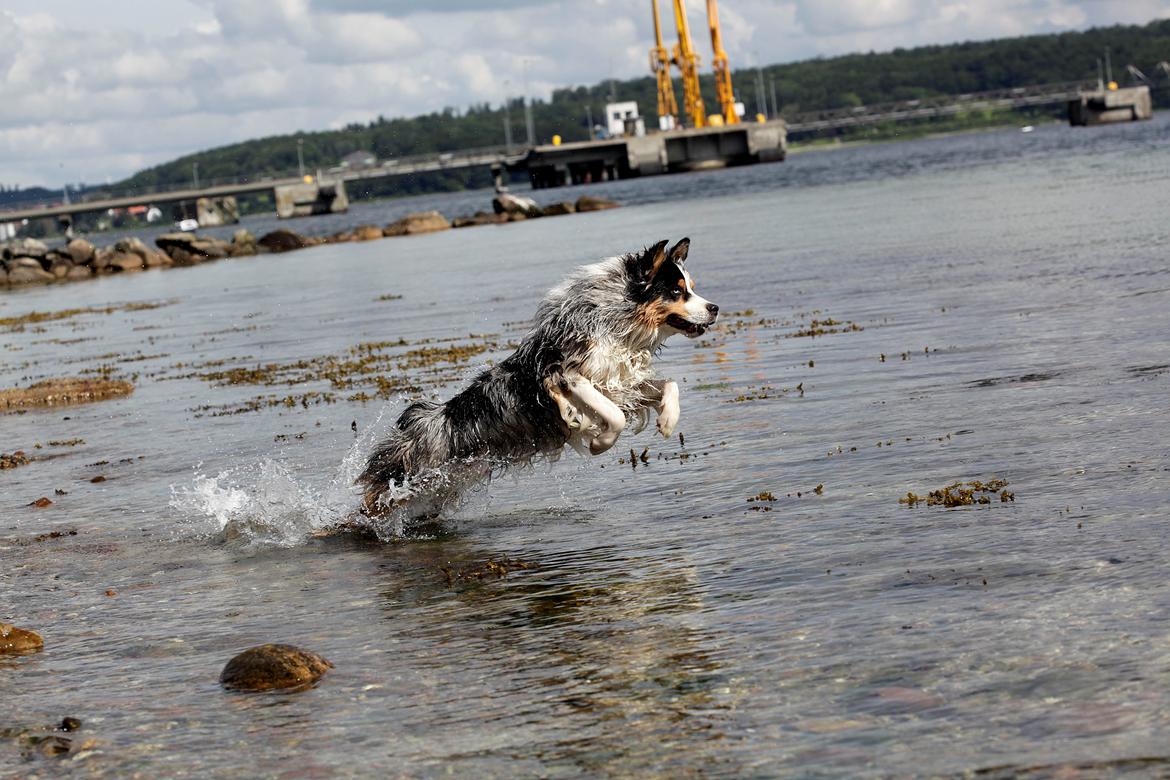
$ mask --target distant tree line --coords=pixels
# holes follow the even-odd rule
[[[1154,78],[1156,63],[1170,60],[1170,19],[1139,26],[1114,26],[1074,32],[847,55],[735,71],[733,78],[737,94],[752,115],[771,106],[773,89],[782,115],[1051,83],[1091,80],[1097,77],[1097,61],[1109,47],[1116,81],[1130,83],[1124,67],[1132,63]],[[343,155],[365,149],[383,160],[406,156],[504,144],[504,107],[481,103],[462,110],[452,108],[412,118],[379,118],[368,124],[352,124],[339,130],[293,133],[254,140],[192,154],[145,170],[111,187],[115,192],[191,183],[193,163],[197,163],[201,182],[244,176],[285,175],[298,169],[297,139],[302,139],[306,172],[337,166]],[[589,138],[588,116],[601,123],[605,103],[613,99],[636,101],[649,126],[656,123],[656,82],[648,75],[643,78],[554,90],[550,100],[535,100],[532,109],[538,143],[547,143],[555,133],[568,142]],[[350,196],[358,197],[449,190],[489,184],[486,171],[420,175],[364,184]],[[509,106],[515,143],[526,141],[523,102],[515,97]],[[717,108],[712,77],[702,77],[702,94],[711,112]],[[1169,89],[1157,89],[1156,103],[1167,106]],[[763,85],[764,104],[758,105],[757,78]]]

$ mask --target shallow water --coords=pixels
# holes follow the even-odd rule
[[[1168,772],[1169,529],[1170,231],[1166,218],[1170,122],[1076,131],[1056,126],[800,154],[779,165],[594,186],[630,205],[620,210],[254,258],[0,296],[0,315],[153,302],[160,308],[83,314],[4,335],[0,387],[102,367],[137,380],[133,398],[0,418],[0,452],[22,448],[41,460],[0,474],[0,617],[44,634],[44,653],[0,660],[0,777],[469,776],[893,776],[1057,774],[1052,765],[1085,765],[1084,776]],[[682,440],[625,435],[608,454],[519,470],[476,492],[435,537],[388,543],[309,536],[352,511],[354,470],[402,405],[402,383],[445,397],[521,334],[540,294],[577,263],[688,233],[698,290],[730,314],[704,339],[671,341],[657,365],[682,385]],[[274,640],[319,651],[336,665],[317,688],[291,696],[226,694],[216,684],[221,665],[240,649]],[[955,508],[900,505],[898,497],[994,476],[1007,480],[1016,500]],[[68,714],[84,721],[67,756],[47,758],[13,732],[58,722]],[[357,208],[345,219],[377,222],[408,202]],[[525,568],[479,578],[484,563],[506,559]],[[839,333],[798,335],[830,317]],[[44,494],[56,502],[45,510],[25,506]]]

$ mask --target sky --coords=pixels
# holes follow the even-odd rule
[[[0,185],[59,187],[67,183],[101,184],[187,153],[266,135],[335,128],[384,116],[408,116],[481,102],[500,104],[505,94],[548,96],[555,87],[646,75],[653,30],[646,0],[252,0],[4,0],[0,5]],[[725,43],[733,68],[853,52],[1069,30],[1170,17],[1170,0],[722,0],[719,5]],[[705,65],[710,63],[704,0],[687,0],[692,35]],[[668,0],[660,0],[668,39],[673,33]]]

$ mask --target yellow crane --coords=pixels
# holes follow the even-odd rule
[[[673,0],[674,11],[678,36],[678,41],[673,50],[672,63],[679,68],[682,77],[684,96],[683,107],[684,113],[690,120],[694,127],[704,127],[707,123],[706,111],[700,92],[698,73],[699,59],[694,49],[691,38],[683,0]]]
[[[735,124],[741,120],[736,110],[728,56],[723,47],[716,0],[707,0],[707,15],[712,47],[716,93],[721,109],[720,114],[708,117],[700,92],[699,77],[699,60],[691,39],[684,0],[672,0],[678,38],[678,42],[669,55],[663,43],[659,10],[657,0],[651,0],[655,34],[655,44],[650,51],[650,66],[657,79],[658,109],[661,129],[669,129],[682,124],[681,120],[684,116],[693,127],[702,127],[712,124]],[[671,64],[679,68],[683,84],[683,114],[681,118],[675,97],[670,68]]]
[[[728,57],[722,45],[717,4],[717,0],[707,0],[707,12],[713,55],[713,66],[717,99],[721,106],[723,121],[727,124],[734,124],[739,122],[739,117],[735,107],[735,102]]]
[[[674,92],[670,69],[671,59],[663,43],[659,10],[657,0],[651,0],[655,37],[655,45],[650,52],[650,66],[657,79],[657,104],[660,130],[672,129],[680,124],[678,108]]]

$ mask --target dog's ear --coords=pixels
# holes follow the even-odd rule
[[[685,261],[687,257],[689,248],[689,238],[684,237],[671,248],[668,253],[668,258],[672,261],[681,266]]]
[[[668,240],[662,240],[645,250],[637,260],[636,269],[639,281],[648,284],[652,280],[667,258],[666,249]]]

